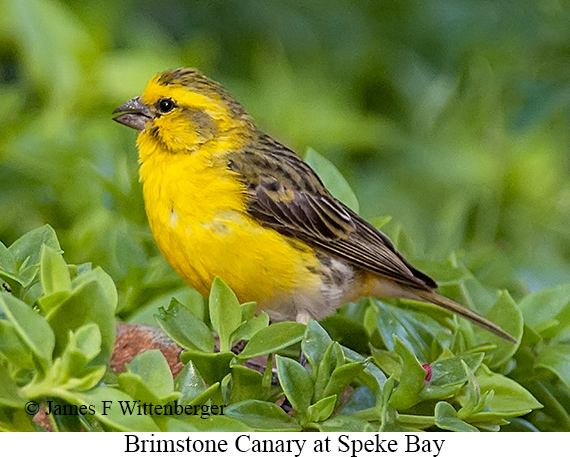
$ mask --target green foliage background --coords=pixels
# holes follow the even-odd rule
[[[412,259],[447,260],[452,250],[486,287],[508,289],[517,301],[529,292],[568,282],[570,267],[570,169],[569,156],[570,52],[570,9],[564,1],[457,0],[352,2],[348,0],[310,1],[143,1],[0,0],[0,238],[7,246],[27,232],[48,222],[55,229],[68,263],[101,265],[118,287],[118,316],[127,320],[149,322],[156,307],[167,304],[173,294],[182,300],[192,294],[158,254],[147,226],[137,175],[135,133],[111,121],[111,110],[142,91],[147,81],[159,70],[193,65],[219,81],[238,98],[264,129],[300,153],[311,146],[340,168],[358,197],[361,215],[369,219],[389,215],[394,219],[383,229],[397,239],[400,249]]]

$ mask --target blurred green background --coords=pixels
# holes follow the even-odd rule
[[[138,307],[184,286],[158,254],[147,226],[137,175],[136,133],[111,121],[111,110],[141,92],[156,72],[182,66],[196,67],[226,86],[256,119],[260,127],[301,154],[311,146],[339,167],[357,194],[363,217],[393,216],[386,230],[394,234],[400,226],[413,244],[402,247],[411,258],[442,260],[455,250],[482,281],[493,287],[509,288],[517,299],[526,291],[568,282],[570,253],[570,5],[558,0],[496,0],[368,1],[191,1],[118,0],[83,2],[68,0],[0,0],[0,240],[8,245],[29,230],[49,222],[57,231],[68,262],[100,264],[118,283],[122,317],[129,317]]]

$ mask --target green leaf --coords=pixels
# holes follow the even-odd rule
[[[0,361],[0,384],[2,387],[0,390],[0,406],[7,406],[13,408],[23,408],[26,403],[26,399],[19,394],[19,387],[15,381],[9,375],[5,364]]]
[[[313,372],[312,377],[315,381],[314,388],[314,394],[313,396],[314,400],[319,400],[328,395],[325,392],[326,388],[330,382],[334,370],[345,363],[344,355],[340,345],[333,340],[325,352],[317,369]]]
[[[447,430],[461,432],[478,432],[479,430],[471,425],[463,421],[457,417],[457,413],[451,404],[441,401],[436,404],[435,411],[435,425],[442,429]]]
[[[392,216],[378,216],[369,221],[379,230],[380,230],[392,220]]]
[[[535,332],[539,333],[546,339],[551,339],[558,335],[562,335],[570,329],[570,284],[567,284],[545,289],[528,295],[520,301],[519,307],[523,314],[525,324],[531,327]]]
[[[134,414],[124,413],[121,406],[133,405],[137,404],[134,399],[123,392],[110,387],[97,387],[87,392],[77,393],[68,393],[64,399],[69,402],[75,404],[93,405],[95,410],[95,418],[104,424],[118,431],[129,432],[158,432],[159,428],[149,415],[141,414],[136,414],[136,408]]]
[[[524,324],[522,314],[519,308],[507,291],[502,291],[494,305],[485,315],[486,318],[497,324],[504,330],[520,342],[522,337]],[[475,330],[481,340],[488,341],[496,346],[496,348],[488,352],[485,360],[486,364],[492,368],[499,367],[511,358],[517,350],[519,346],[477,327]]]
[[[241,318],[242,322],[248,321],[250,319],[254,318],[257,306],[256,302],[247,302],[240,305],[241,314]]]
[[[101,267],[97,267],[93,269],[89,269],[72,279],[72,290],[78,289],[85,284],[92,281],[96,281],[99,285],[105,297],[105,301],[109,303],[115,310],[117,306],[117,291],[113,280],[110,275],[105,272]]]
[[[359,213],[359,204],[355,194],[348,183],[336,167],[328,160],[311,148],[308,148],[305,157],[305,162],[309,164],[317,173],[327,188],[335,198],[343,203],[355,212]]]
[[[40,277],[44,295],[50,295],[58,292],[71,290],[71,280],[68,267],[62,256],[60,251],[52,248],[47,245],[43,245],[41,250],[40,269]]]
[[[570,390],[570,345],[566,344],[553,344],[542,346],[538,355],[535,366],[537,368],[543,368],[549,371],[559,378],[566,386]]]
[[[163,355],[160,351],[155,349],[138,354],[131,363],[126,365],[127,372],[119,374],[118,382],[121,389],[135,400],[139,400],[143,403],[166,404],[180,396],[179,392],[174,392],[174,383],[168,363]]]
[[[387,379],[387,378],[383,371],[374,363],[367,363],[363,372],[361,373],[360,378],[365,385],[369,388],[371,392],[375,395],[382,389]],[[368,361],[362,356],[347,348],[343,348],[343,352],[346,358],[346,359],[356,361]]]
[[[261,373],[240,365],[233,365],[232,370],[230,404],[237,403],[250,399],[259,399],[262,395],[262,382],[263,376]]]
[[[176,300],[178,304],[195,317],[199,320],[205,323],[209,323],[208,304],[208,299],[203,297],[202,295],[193,289],[185,288],[184,291],[184,299],[181,301]]]
[[[34,369],[34,363],[32,353],[22,339],[21,339],[15,326],[5,320],[0,320],[0,353],[5,357],[8,362],[22,370],[30,370]]]
[[[178,403],[184,406],[190,403],[207,389],[207,385],[192,362],[188,361],[182,370],[174,380],[174,384],[175,390],[181,393],[181,395],[178,400]]]
[[[156,320],[161,329],[175,342],[184,349],[189,350],[195,350],[212,353],[214,351],[215,339],[210,330],[205,323],[196,318],[189,312],[173,297],[167,311],[163,308],[159,309],[160,314],[155,315]]]
[[[306,413],[307,408],[310,406],[313,395],[313,385],[311,381],[310,376],[305,368],[297,362],[291,359],[279,356],[276,356],[277,373],[280,384],[286,396],[294,409],[302,415]]]
[[[225,376],[231,372],[230,362],[234,360],[235,356],[232,352],[223,352],[211,354],[192,351],[188,351],[181,354],[181,362],[186,363],[191,360],[200,374],[207,384],[211,385],[217,382],[221,382]]]
[[[570,394],[563,384],[558,383],[554,384],[544,381],[535,381],[528,384],[529,388],[537,399],[544,405],[544,409],[534,412],[529,415],[535,424],[543,431],[570,431]]]
[[[359,387],[355,387],[353,392],[342,405],[340,411],[344,414],[351,414],[364,411],[365,410],[374,409],[377,404],[377,399],[371,389],[366,385],[363,385]]]
[[[94,323],[99,327],[102,339],[101,351],[93,363],[108,365],[113,348],[115,339],[115,318],[114,313],[117,302],[116,288],[110,277],[99,268],[97,268],[89,272],[80,275],[72,281],[72,292],[65,300],[47,314],[46,319],[51,326],[56,336],[56,353],[62,353],[68,341],[70,330],[74,331],[86,324]]]
[[[0,272],[14,273],[15,266],[16,262],[16,258],[14,256],[6,246],[0,241]]]
[[[193,399],[189,404],[197,406],[200,405],[208,405],[212,403],[212,399],[219,398],[220,385],[221,386],[220,382],[216,382],[209,387]]]
[[[216,432],[220,433],[237,432],[250,432],[255,431],[242,422],[230,417],[222,415],[213,415],[207,418],[202,418],[198,416],[185,416],[180,420],[169,417],[162,421],[163,425],[161,430],[171,432]]]
[[[257,333],[269,325],[269,316],[264,312],[259,315],[259,316],[251,318],[241,324],[231,336],[231,340],[232,344],[238,341],[243,340],[249,340]]]
[[[26,413],[24,409],[16,409],[9,407],[0,407],[0,432],[22,432],[45,431],[45,429],[41,428],[33,422],[33,418]]]
[[[48,314],[55,308],[57,307],[69,297],[70,293],[69,291],[59,291],[48,295],[44,295],[38,298],[38,304],[45,313]]]
[[[338,342],[342,345],[361,353],[367,353],[369,350],[369,336],[364,326],[347,317],[337,314],[333,314],[322,319],[320,323],[325,330],[332,339]]]
[[[22,390],[28,397],[35,398],[49,396],[58,396],[61,390],[72,390],[79,391],[92,389],[101,380],[106,370],[106,366],[87,366],[98,354],[101,346],[101,338],[99,329],[94,323],[82,327],[75,332],[69,332],[69,340],[62,355],[55,360],[45,377],[37,379],[23,387]]]
[[[241,323],[241,311],[238,300],[234,293],[220,278],[216,278],[213,283],[210,293],[209,302],[210,318],[214,329],[218,334],[220,341],[220,351],[225,352],[231,350],[231,334],[238,328]]]
[[[307,410],[307,422],[321,422],[329,418],[333,412],[335,405],[337,401],[337,395],[331,395],[321,399],[317,402],[310,406]]]
[[[468,381],[468,376],[464,368],[463,363],[465,363],[472,372],[476,371],[483,361],[484,354],[482,353],[468,355],[449,357],[438,360],[430,364],[432,372],[432,376],[430,380],[425,386],[421,393],[422,399],[437,399],[446,398],[458,392],[461,387]]]
[[[481,422],[506,417],[512,417],[524,415],[534,409],[543,407],[534,397],[531,393],[515,381],[500,374],[494,373],[482,364],[475,374],[482,396],[492,391],[494,394],[487,404],[489,411],[479,412],[470,416],[470,422]],[[465,397],[459,397],[460,404],[465,405]]]
[[[377,328],[384,343],[389,350],[395,350],[393,337],[394,335],[404,342],[417,354],[429,355],[432,349],[433,342],[442,347],[448,347],[451,343],[453,337],[445,326],[441,324],[429,314],[440,312],[430,305],[418,305],[426,308],[426,312],[420,312],[402,307],[398,306],[392,306],[375,299],[372,300],[380,310],[375,316]]]
[[[313,374],[315,375],[325,353],[333,341],[328,334],[320,324],[312,318],[308,323],[301,344],[302,351],[313,370]]]
[[[399,383],[390,398],[390,405],[398,410],[408,409],[422,399],[419,394],[423,388],[426,372],[413,353],[400,339],[394,336],[394,342],[395,350],[401,360],[402,371],[400,376]]]
[[[375,428],[368,422],[354,417],[342,415],[343,416],[337,416],[318,424],[318,429],[322,432],[342,432],[346,433],[359,432],[373,432],[378,431],[377,427]]]
[[[336,368],[333,372],[329,382],[324,391],[324,396],[337,395],[340,401],[345,390],[363,371],[365,366],[363,362],[354,362],[352,363],[348,363]]]
[[[29,266],[37,265],[40,261],[42,246],[45,245],[57,251],[61,251],[57,236],[52,227],[48,224],[28,232],[13,243],[8,249],[17,262],[21,267],[24,263]]]
[[[273,403],[256,400],[247,400],[228,406],[225,410],[225,414],[246,424],[256,431],[302,431],[296,419],[286,414],[280,407]]]
[[[0,307],[7,321],[21,342],[35,357],[41,368],[45,371],[51,366],[55,342],[54,333],[43,317],[36,313],[26,304],[18,299],[7,293],[0,293]],[[4,327],[2,333],[6,332],[8,328]],[[2,348],[2,343],[0,343],[0,348]]]
[[[86,364],[94,359],[100,351],[102,342],[101,333],[98,326],[94,323],[90,323],[80,328],[75,332],[75,346],[77,350],[84,358],[84,363]]]
[[[271,353],[277,352],[294,344],[302,340],[306,326],[302,324],[294,322],[279,322],[261,330],[254,335],[245,347],[243,351],[238,355],[239,360],[243,360]]]

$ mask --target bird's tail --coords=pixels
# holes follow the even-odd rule
[[[515,344],[517,343],[516,339],[502,329],[497,325],[468,308],[448,298],[434,292],[426,290],[414,290],[414,294],[422,301],[432,303],[442,308],[458,315],[464,318],[486,330],[510,342]]]

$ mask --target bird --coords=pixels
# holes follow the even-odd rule
[[[266,311],[272,321],[294,321],[306,323],[311,319],[319,320],[333,313],[342,305],[362,297],[401,298],[430,303],[456,314],[506,340],[516,344],[515,339],[497,325],[470,309],[436,292],[437,284],[431,277],[414,267],[397,250],[388,237],[333,196],[312,168],[290,149],[260,130],[243,106],[220,84],[194,68],[178,68],[158,73],[149,81],[143,93],[116,108],[114,120],[138,131],[139,173],[148,221],[155,241],[164,258],[187,283],[206,297],[217,276],[233,290],[240,302],[256,302],[258,311]]]

